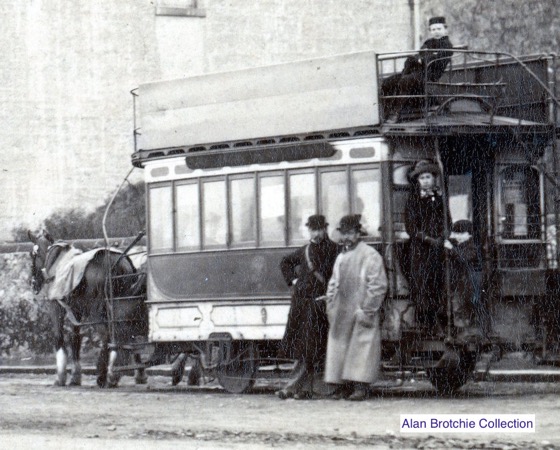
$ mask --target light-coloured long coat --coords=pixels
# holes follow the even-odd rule
[[[341,254],[337,257],[327,291],[327,313],[330,324],[327,351],[325,381],[329,383],[341,383],[345,381],[372,383],[377,379],[380,365],[381,345],[381,334],[379,313],[387,288],[387,279],[382,258],[378,252],[363,242],[359,242],[353,250]]]

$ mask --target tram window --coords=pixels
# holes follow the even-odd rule
[[[176,246],[177,250],[191,250],[200,248],[200,236],[198,184],[192,183],[190,184],[182,184],[176,186]]]
[[[502,170],[500,174],[501,199],[500,206],[500,218],[499,229],[504,239],[539,239],[540,223],[539,186],[539,177],[537,171],[527,166],[512,166]]]
[[[332,237],[335,241],[339,238],[336,227],[343,216],[349,214],[347,172],[345,171],[330,171],[321,173],[320,177],[321,189],[321,203],[322,213],[331,225]]]
[[[449,208],[451,217],[454,222],[460,220],[472,220],[472,213],[473,209],[472,204],[471,179],[472,178],[470,173],[466,174],[460,175],[450,175],[448,181]]]
[[[405,232],[404,217],[405,206],[409,195],[410,183],[409,184],[408,174],[412,168],[413,164],[411,163],[405,163],[403,164],[395,164],[393,167],[393,216],[394,228],[396,232],[401,234]]]
[[[290,174],[289,178],[290,198],[290,243],[295,243],[307,240],[309,236],[305,224],[309,216],[315,214],[316,210],[316,200],[315,173],[300,173],[298,174]]]
[[[380,177],[379,170],[371,168],[369,169],[352,170],[353,200],[352,211],[356,214],[361,214],[362,218],[361,221],[365,232],[371,237],[380,237],[381,215],[380,192]]]
[[[172,193],[171,185],[150,187],[149,194],[150,222],[150,237],[149,241],[151,251],[164,251],[173,249],[173,216]]]
[[[217,181],[205,181],[203,184],[203,207],[204,211],[203,216],[203,240],[204,248],[209,248],[225,246],[227,241],[226,238],[227,234],[225,180],[219,180]]]
[[[233,245],[252,244],[256,243],[256,207],[255,184],[254,178],[232,179],[230,183],[231,209],[231,241]]]
[[[263,176],[259,178],[260,202],[260,241],[261,245],[273,245],[284,244],[285,214],[285,186],[283,174],[276,176]]]

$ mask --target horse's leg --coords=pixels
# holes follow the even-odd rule
[[[97,379],[97,383],[99,387],[106,387],[107,385],[108,363],[109,359],[108,340],[108,333],[105,327],[99,327],[105,329],[101,336],[101,348],[98,359],[97,368],[98,375]]]
[[[68,384],[71,386],[81,386],[82,378],[80,359],[81,342],[82,338],[80,331],[80,327],[76,326],[73,326],[71,344],[72,356],[73,362],[73,366],[70,383]]]
[[[139,368],[135,370],[135,383],[138,384],[147,384],[148,380],[146,373],[144,368]],[[142,363],[140,354],[136,353],[134,356],[134,361],[137,365]]]
[[[63,326],[64,322],[65,310],[55,301],[51,301],[51,314],[53,322],[53,327],[55,342],[56,364],[57,377],[55,381],[55,386],[65,386],[67,375],[67,352],[65,347]]]
[[[118,354],[116,350],[111,350],[109,353],[109,358],[107,378],[108,383],[108,387],[117,387],[118,383],[121,377],[115,373],[114,369]]]

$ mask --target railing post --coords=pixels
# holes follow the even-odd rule
[[[130,92],[133,97],[133,137],[134,153],[138,152],[137,151],[137,139],[138,131],[136,117],[136,99],[138,96],[137,92],[137,88],[134,89],[130,91]]]

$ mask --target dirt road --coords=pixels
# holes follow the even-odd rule
[[[495,449],[528,448],[560,448],[560,431],[558,409],[559,384],[551,383],[470,383],[455,399],[438,399],[427,382],[406,383],[402,388],[376,388],[369,400],[359,403],[323,399],[304,401],[276,399],[270,386],[258,386],[252,394],[236,395],[229,394],[216,387],[192,388],[183,383],[173,389],[168,377],[151,377],[148,385],[134,386],[132,377],[124,377],[118,389],[102,390],[96,387],[94,376],[86,376],[82,388],[60,388],[52,386],[52,376],[4,374],[0,376],[0,448],[77,449],[115,448],[130,449],[212,448],[225,449],[358,447],[381,448],[491,448]],[[465,433],[453,434],[402,434],[399,429],[399,418],[402,413],[411,414],[457,413],[536,414],[537,433],[478,435]]]

